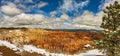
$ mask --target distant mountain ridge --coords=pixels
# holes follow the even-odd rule
[[[83,31],[91,31],[102,32],[102,30],[92,29],[56,29],[44,28],[33,28],[36,29],[42,29],[50,31],[68,31],[72,32]],[[0,27],[0,29],[30,29],[27,27]]]

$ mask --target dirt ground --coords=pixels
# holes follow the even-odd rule
[[[4,46],[0,46],[0,50],[1,56],[21,56],[17,54],[16,55],[15,51],[12,50]]]
[[[0,56],[45,56],[40,54],[35,53],[31,53],[24,51],[20,54],[16,54],[15,51],[12,50],[4,46],[0,46]]]

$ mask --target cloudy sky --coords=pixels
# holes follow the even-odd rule
[[[115,1],[113,0],[0,0],[0,27],[13,27],[17,26],[22,27],[20,26],[29,27],[45,28],[58,29],[99,29],[99,27],[101,23],[101,19],[104,14],[102,11],[105,7],[106,6],[113,3]]]

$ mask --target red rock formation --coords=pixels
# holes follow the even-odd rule
[[[60,52],[69,54],[73,54],[76,53],[81,50],[88,49],[84,47],[84,45],[89,44],[92,46],[88,48],[92,48],[92,47],[94,44],[93,39],[98,39],[102,38],[102,34],[101,33],[93,32],[84,32],[86,31],[77,32],[61,31],[50,31],[49,29],[49,31],[41,29],[17,29],[11,30],[3,29],[1,30],[0,31],[0,35],[1,33],[0,37],[1,41],[3,39],[4,41],[4,39],[9,41],[13,43],[17,43],[20,47],[21,44],[21,46],[27,43],[27,44],[31,44],[37,46],[38,48],[42,48],[52,52]]]

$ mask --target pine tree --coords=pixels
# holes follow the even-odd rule
[[[105,52],[107,56],[120,56],[120,5],[117,0],[116,2],[115,0],[114,4],[110,4],[110,5],[106,7],[106,9],[102,11],[105,13],[105,14],[102,19],[101,28],[105,29],[103,31],[104,36],[103,39],[100,40],[98,46],[102,47],[105,51],[103,52]]]

